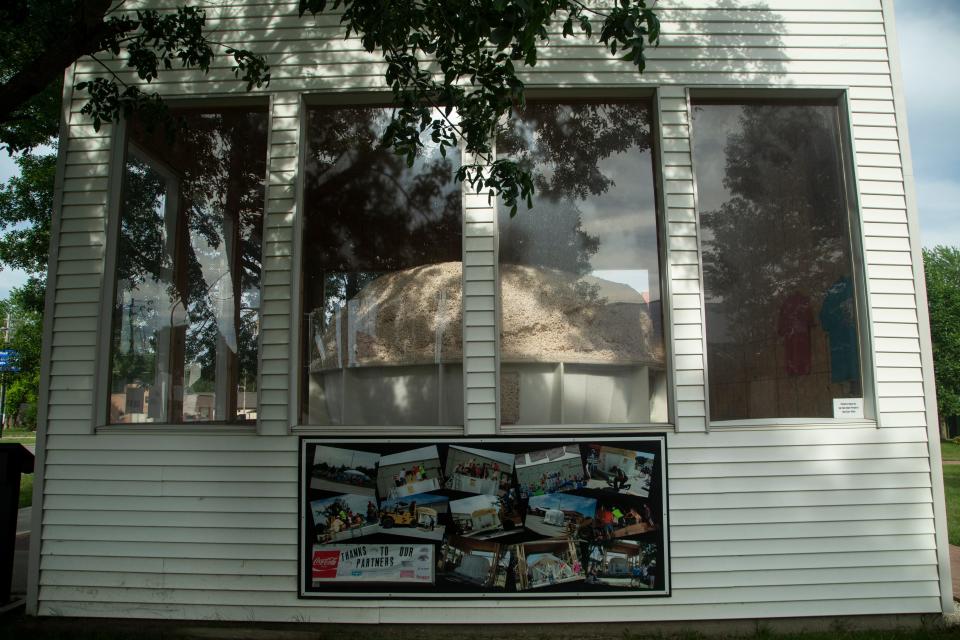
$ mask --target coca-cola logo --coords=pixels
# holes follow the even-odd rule
[[[338,564],[338,560],[335,555],[332,557],[319,557],[315,559],[314,563],[314,567],[319,569],[324,568],[336,567]]]
[[[314,579],[327,579],[336,578],[340,552],[335,551],[314,551],[312,562],[312,573]]]

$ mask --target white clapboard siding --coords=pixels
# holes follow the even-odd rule
[[[679,433],[669,436],[670,510],[674,594],[668,599],[641,600],[620,611],[621,619],[681,619],[708,610],[714,618],[765,615],[761,610],[803,612],[830,599],[847,604],[830,610],[847,613],[934,611],[939,606],[929,465],[923,428],[851,428],[750,432]],[[296,438],[270,436],[181,436],[115,434],[95,436],[51,435],[46,504],[41,533],[45,549],[41,569],[41,612],[93,615],[104,601],[139,611],[177,604],[177,617],[204,610],[229,617],[237,606],[261,607],[267,619],[282,620],[298,617],[332,621],[338,609],[296,599]],[[523,613],[523,617],[554,621],[563,609],[552,603],[541,614]],[[581,616],[601,615],[605,606],[573,601]],[[450,614],[445,609],[466,604],[435,603],[438,620]],[[516,603],[499,603],[504,616],[521,607]]]
[[[465,427],[469,433],[488,434],[496,432],[498,423],[497,360],[498,337],[496,333],[497,322],[496,201],[483,190],[464,185],[463,194],[463,317],[465,391],[464,404]],[[464,157],[465,162],[470,162],[472,158]]]
[[[663,267],[674,386],[672,414],[676,432],[668,435],[669,510],[673,592],[670,598],[548,601],[432,601],[412,607],[393,601],[315,601],[297,599],[297,441],[288,431],[296,422],[297,296],[295,239],[302,94],[340,93],[383,89],[382,61],[364,52],[357,38],[343,39],[336,15],[299,19],[296,2],[229,0],[207,4],[208,25],[217,40],[265,53],[273,67],[271,87],[246,94],[226,56],[217,57],[208,75],[190,71],[165,72],[151,87],[167,96],[217,99],[257,96],[270,101],[270,139],[264,231],[258,434],[172,432],[93,433],[98,379],[95,360],[105,331],[100,325],[107,230],[113,132],[109,124],[97,132],[80,112],[84,99],[75,93],[69,103],[54,279],[51,285],[51,359],[47,380],[38,612],[53,615],[341,622],[489,622],[495,605],[497,621],[673,620],[940,612],[935,496],[927,433],[915,275],[904,176],[909,167],[900,142],[883,3],[879,0],[775,0],[717,3],[712,0],[664,0],[658,4],[665,34],[642,76],[583,39],[554,36],[536,67],[523,75],[531,89],[566,87],[607,92],[633,87],[655,95],[666,261]],[[701,86],[838,88],[848,96],[871,329],[878,425],[796,424],[727,430],[709,427],[700,259],[687,90]],[[463,233],[465,432],[496,433],[498,411],[496,210],[488,196],[465,188]],[[99,64],[81,60],[74,70],[77,81],[101,72]],[[124,6],[175,9],[177,0],[141,0]],[[123,76],[123,61],[105,61]]]
[[[701,278],[698,256],[696,214],[692,195],[694,188],[686,94],[682,87],[662,87],[659,96],[659,115],[661,148],[664,156],[669,156],[671,163],[662,169],[667,186],[665,193],[667,241],[671,257],[668,274],[670,295],[666,302],[672,301],[672,345],[675,397],[675,423],[678,431],[703,431],[706,423],[706,391],[703,371],[704,335],[702,319]]]
[[[295,357],[296,349],[291,340],[292,328],[295,324],[293,316],[292,292],[297,289],[292,280],[293,230],[296,211],[295,187],[296,170],[277,163],[273,158],[298,158],[300,95],[294,92],[272,94],[269,136],[269,156],[264,230],[261,317],[261,354],[258,415],[260,433],[275,435],[287,433],[290,417],[289,390],[292,384],[289,378],[289,362]]]

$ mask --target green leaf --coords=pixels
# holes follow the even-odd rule
[[[498,27],[493,29],[489,36],[489,41],[498,47],[502,47],[509,43],[512,39],[512,33],[507,27]]]

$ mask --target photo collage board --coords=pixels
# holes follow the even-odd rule
[[[670,593],[666,487],[665,434],[608,437],[520,438],[506,437],[454,438],[441,441],[418,438],[384,440],[304,437],[300,442],[300,597],[470,597],[471,593],[518,598],[586,596],[664,596]]]

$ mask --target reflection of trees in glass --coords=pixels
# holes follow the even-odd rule
[[[255,388],[256,373],[261,240],[266,152],[266,112],[227,110],[217,113],[183,112],[184,125],[172,142],[160,133],[147,132],[135,122],[130,125],[130,138],[142,152],[128,154],[124,183],[117,268],[118,288],[114,319],[113,384],[115,392],[132,382],[157,383],[157,353],[169,354],[171,372],[185,376],[184,385],[192,384],[191,391],[219,391],[231,395],[236,384]],[[134,332],[142,335],[141,345],[134,345]],[[171,415],[164,418],[176,422],[181,416]],[[229,413],[216,419],[233,419]],[[200,376],[190,376],[198,367]]]
[[[698,106],[696,110],[696,130],[701,141],[697,162],[705,168],[722,160],[706,152],[705,141],[726,133],[722,156],[725,163],[722,185],[700,183],[701,200],[713,203],[722,200],[718,207],[701,213],[702,243],[708,306],[727,317],[723,324],[729,339],[745,342],[769,339],[774,333],[778,311],[785,298],[796,291],[818,301],[841,275],[850,272],[849,243],[847,237],[847,215],[835,106],[754,104],[742,106],[726,105]],[[719,118],[733,110],[738,116],[736,126],[723,127]]]
[[[354,297],[368,285],[382,275],[382,272],[331,272],[324,272],[323,295],[324,304],[322,322],[324,327],[329,325],[334,319],[336,312],[347,304],[348,300]]]
[[[392,113],[381,107],[313,108],[307,113],[308,139],[304,190],[303,295],[309,339],[306,350],[311,373],[305,377],[304,409],[309,419],[327,423],[436,424],[445,402],[462,405],[439,395],[439,368],[425,367],[405,378],[390,378],[402,374],[384,369],[409,365],[435,365],[437,355],[448,358],[444,316],[440,306],[448,281],[444,276],[462,261],[462,195],[453,173],[461,162],[455,149],[441,154],[437,145],[427,142],[410,164],[379,143]],[[334,378],[327,373],[340,367],[358,367],[355,373]],[[450,313],[460,313],[459,295],[442,306]],[[326,397],[343,398],[344,407],[338,403]],[[459,385],[450,378],[450,389]]]
[[[125,383],[154,383],[157,349],[155,331],[158,325],[158,300],[152,299],[149,289],[144,286],[148,281],[155,284],[154,291],[168,290],[172,281],[172,259],[165,247],[164,209],[166,194],[166,183],[163,177],[135,155],[128,159],[125,169],[117,267],[118,290],[113,317],[114,344],[111,388],[113,392],[122,392]]]
[[[442,156],[429,144],[410,168],[402,159],[379,145],[380,137],[389,120],[389,111],[370,108],[346,108],[341,109],[314,109],[309,112],[309,154],[306,167],[306,210],[313,212],[307,218],[306,241],[312,256],[329,271],[390,271],[437,261],[437,241],[445,247],[448,259],[459,259],[459,247],[450,246],[450,234],[460,235],[460,191],[452,176],[456,158]]]
[[[166,193],[166,183],[163,177],[138,157],[133,156],[127,159],[123,190],[122,215],[120,221],[120,249],[117,260],[117,274],[119,279],[127,282],[129,287],[133,289],[145,282],[148,277],[157,282],[170,282],[172,269],[172,258],[165,249],[164,209]]]
[[[710,417],[719,420],[754,418],[833,416],[832,398],[861,395],[847,195],[840,141],[838,112],[835,104],[798,103],[701,104],[695,107],[694,148],[700,206],[708,349],[711,370]]]
[[[570,104],[546,103],[529,103],[520,117],[511,121],[509,130],[499,137],[497,143],[498,155],[514,158],[531,172],[537,192],[533,210],[520,213],[508,221],[502,214],[500,253],[500,262],[554,268],[583,275],[591,271],[590,260],[600,249],[601,239],[583,230],[583,213],[577,203],[602,196],[616,185],[616,178],[604,172],[601,161],[621,153],[647,151],[651,146],[650,109],[638,103]]]
[[[515,159],[531,173],[536,190],[533,209],[510,217],[508,207],[499,207],[500,360],[505,367],[500,398],[501,423],[507,424],[550,424],[560,422],[648,422],[666,419],[652,408],[659,402],[664,354],[659,308],[650,304],[649,294],[659,280],[650,107],[645,102],[529,103],[497,140],[497,155]]]
[[[309,150],[306,166],[305,210],[306,222],[304,235],[307,309],[323,309],[319,330],[328,326],[337,311],[380,275],[420,265],[461,260],[461,193],[452,175],[460,159],[450,152],[445,156],[428,143],[411,167],[379,142],[391,116],[384,108],[316,108],[308,113]]]
[[[246,330],[242,320],[244,299],[258,300],[261,265],[260,254],[264,190],[266,122],[264,113],[228,112],[197,114],[189,118],[189,126],[173,149],[181,154],[179,165],[184,167],[181,192],[183,207],[187,211],[188,235],[185,239],[187,278],[179,300],[184,301],[188,311],[189,326],[185,349],[186,363],[200,364],[202,380],[207,381],[207,388],[215,381],[218,343],[238,355],[241,343],[254,350],[239,356],[240,363],[247,363],[236,372],[237,380],[247,387],[255,384],[256,360],[255,340],[241,340],[241,333],[255,327],[248,320]]]
[[[116,393],[122,392],[125,384],[153,384],[156,367],[157,346],[156,336],[151,330],[149,319],[145,319],[142,315],[138,316],[138,302],[135,298],[125,305],[114,308],[114,347],[112,367],[111,390]],[[121,327],[126,324],[127,336],[121,336]]]

